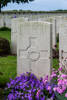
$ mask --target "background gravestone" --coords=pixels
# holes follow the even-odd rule
[[[31,72],[38,76],[43,76],[47,74],[50,75],[52,63],[52,24],[48,23],[49,22],[37,21],[27,21],[20,24],[20,30],[18,36],[17,47],[18,45],[17,50],[17,74],[20,74],[26,72]]]
[[[6,27],[11,28],[11,17],[9,16],[5,16],[4,20],[5,26]]]
[[[59,56],[60,62],[60,63],[65,64],[65,71],[67,71],[67,18],[65,18],[61,17],[60,21],[61,21],[60,27],[59,40],[59,55],[60,57]]]
[[[12,18],[11,29],[11,53],[13,54],[17,54],[17,34],[19,34],[19,31],[18,33],[20,26],[19,28],[19,23],[22,22],[23,22],[27,19],[21,18],[14,18],[13,20]]]
[[[48,18],[44,17],[46,18],[41,18],[38,20],[45,21],[53,23],[52,24],[52,46],[55,50],[56,40],[56,18],[50,17]]]
[[[4,25],[4,20],[3,16],[0,16],[0,27],[1,29]]]
[[[59,31],[59,22],[58,15],[60,17],[61,16],[66,17],[67,15],[66,13],[38,13],[26,12],[28,13],[24,12],[26,13],[22,12],[4,12],[6,13],[2,12],[0,15],[0,17],[2,17],[4,21],[2,22],[4,23],[5,21],[6,27],[7,25],[9,29],[11,26],[11,19],[13,18],[17,18],[22,17],[26,18],[26,17],[33,20],[35,19],[35,20],[39,18],[48,18],[49,19],[51,17],[55,17],[57,21],[57,34]],[[1,27],[2,23],[0,23],[0,25]],[[4,24],[3,25],[4,27]]]
[[[51,21],[50,21],[52,24],[52,46],[55,50],[55,45],[57,45],[57,41],[56,40],[57,35],[56,32],[57,34],[56,29],[56,19],[55,18],[51,18]]]
[[[59,34],[60,32],[60,27],[62,16],[55,16],[56,20],[56,33]],[[64,18],[64,17],[63,16],[63,18]]]

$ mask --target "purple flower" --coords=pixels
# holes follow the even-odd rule
[[[13,17],[16,18],[16,15]]]
[[[8,97],[9,100],[15,100],[14,95],[13,94],[9,94]]]
[[[52,87],[48,81],[48,77],[47,75],[44,79],[42,78],[38,79],[33,73],[26,72],[28,73],[24,73],[18,77],[17,77],[13,80],[11,79],[9,83],[7,85],[8,88],[7,89],[8,93],[9,92],[8,96],[8,100],[15,99],[13,100],[18,100],[16,99],[20,100],[18,99],[25,100],[23,99],[30,100],[34,100],[32,99],[37,100],[45,100],[45,98],[48,98],[48,94],[50,94],[50,98],[53,94],[52,95],[52,90],[53,92]],[[47,80],[47,82],[44,81]],[[46,92],[45,91],[47,91],[47,95]]]
[[[38,98],[40,94],[40,90],[38,90],[36,94],[36,95]]]
[[[65,93],[65,97],[67,98],[67,93]]]

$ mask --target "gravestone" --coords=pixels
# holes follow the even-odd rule
[[[48,74],[49,75],[50,75],[52,66],[52,24],[48,22],[38,21],[27,21],[22,23],[21,22],[18,36],[17,47],[17,74],[21,74],[27,72],[31,72],[38,76],[39,77],[41,77]]]
[[[5,16],[4,21],[6,27],[11,28],[11,17],[7,16]]]
[[[56,36],[57,38],[56,33],[56,19],[55,18],[51,18],[50,22],[52,23],[52,46],[55,50],[55,45],[57,44],[56,41]]]
[[[60,30],[59,31],[60,27],[62,16],[57,16],[55,17],[56,19],[56,34],[59,34]]]
[[[14,18],[13,20],[12,18],[11,25],[11,53],[13,54],[17,54],[17,35],[19,32],[18,33],[19,29],[19,23],[21,22],[23,22],[28,19],[20,18]]]
[[[60,27],[59,40],[59,57],[60,63],[64,64],[65,66],[65,71],[67,71],[67,18],[61,18],[60,20],[61,22]]]
[[[44,17],[46,18],[41,18],[38,20],[50,22],[52,23],[52,46],[55,50],[56,40],[56,31],[57,33],[56,28],[56,18],[50,17],[48,18]]]
[[[49,20],[52,24],[52,46],[54,50],[55,48],[56,43],[57,45],[56,40],[56,19],[51,17],[49,17],[48,22]]]
[[[4,25],[4,20],[3,16],[0,16],[0,27],[1,29]]]

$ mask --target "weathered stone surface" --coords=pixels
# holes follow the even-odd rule
[[[56,27],[57,29],[56,24],[57,26],[56,22],[56,18],[50,17],[49,18],[45,17],[44,18],[40,18],[37,20],[50,22],[52,23],[52,45],[53,49],[55,49],[56,41],[56,33],[57,35]]]
[[[11,18],[7,16],[5,16],[4,21],[5,27],[11,28]]]
[[[19,31],[18,33],[20,26],[19,28],[19,23],[22,22],[24,22],[25,19],[23,18],[14,18],[13,20],[12,18],[11,29],[11,50],[12,54],[17,54],[17,34],[19,34]]]
[[[61,25],[60,27],[62,20],[63,19],[66,17],[58,16],[54,17],[56,18],[56,34],[59,34],[60,33],[60,29]]]
[[[54,18],[51,20],[52,24],[52,46],[55,50],[55,45],[57,44],[56,41],[56,19]]]
[[[48,22],[49,20],[52,24],[52,45],[53,49],[55,49],[56,41],[56,18],[54,18],[50,17],[49,19],[48,17]]]
[[[62,18],[62,21],[60,18],[61,22],[60,27],[59,40],[59,55],[60,57],[59,56],[60,62],[61,63],[65,63],[66,69],[67,72],[67,18]]]
[[[0,28],[4,26],[4,21],[3,16],[0,16]]]
[[[24,72],[31,72],[38,76],[39,78],[39,76],[43,76],[47,74],[50,75],[52,63],[51,64],[52,60],[52,47],[51,49],[52,43],[52,24],[51,24],[47,22],[37,21],[39,22],[35,21],[27,21],[20,24],[20,30],[19,32],[17,44],[18,44],[17,51],[17,74],[20,74]]]

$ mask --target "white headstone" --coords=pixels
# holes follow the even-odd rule
[[[59,34],[60,30],[59,31],[60,27],[62,16],[57,16],[55,17],[56,19],[56,34]]]
[[[56,40],[56,18],[51,17],[47,18],[45,18],[47,17],[43,18],[38,19],[42,21],[47,21],[52,23],[52,46],[55,50]]]
[[[19,29],[19,24],[20,22],[24,22],[26,19],[22,18],[14,18],[13,20],[12,18],[11,27],[11,50],[12,54],[17,54],[17,36]]]
[[[4,20],[3,16],[0,16],[0,27],[1,29],[4,25]]]
[[[56,40],[56,34],[57,36],[56,31],[56,19],[54,18],[51,19],[52,25],[52,46],[55,50],[55,45],[57,45]]]
[[[8,16],[6,16],[4,20],[5,26],[9,28],[11,28],[11,18]]]
[[[67,63],[67,62],[64,61],[67,60],[67,18],[62,18],[62,20],[60,19],[61,22],[60,27],[59,40],[59,55],[60,57],[59,56],[60,62],[61,63]],[[67,65],[66,67],[66,72],[67,70]]]
[[[52,47],[51,49],[52,45],[52,24],[48,22],[38,21],[25,21],[27,22],[22,22],[24,23],[20,24],[20,32],[18,36],[18,38],[17,45],[18,43],[17,52],[17,74],[19,74],[27,72],[31,72],[38,76],[39,77],[41,77],[47,74],[50,75],[52,64]]]
[[[56,41],[56,19],[51,17],[49,17],[48,20],[49,21],[52,23],[52,46],[55,50],[55,45],[57,44]]]

